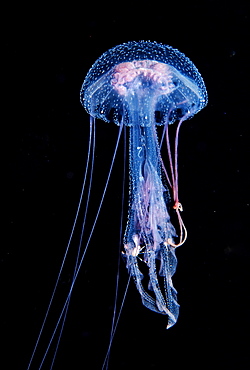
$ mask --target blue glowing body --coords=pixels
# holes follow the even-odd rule
[[[175,254],[176,245],[173,239],[177,236],[175,230],[170,220],[169,209],[171,204],[170,189],[167,184],[157,136],[156,125],[167,125],[177,120],[181,122],[195,114],[206,105],[207,101],[206,89],[202,78],[195,66],[186,56],[170,46],[149,42],[140,41],[123,44],[113,48],[104,53],[94,64],[87,75],[81,90],[81,102],[91,116],[97,118],[120,125],[130,126],[129,156],[130,174],[130,196],[128,220],[124,238],[124,255],[126,259],[128,270],[134,280],[144,305],[154,311],[168,315],[168,327],[172,326],[178,318],[179,308],[177,301],[177,293],[172,284],[172,277],[175,272],[177,262]],[[146,289],[142,282],[143,276],[141,269],[148,269],[148,285]],[[179,200],[174,195],[174,203]]]

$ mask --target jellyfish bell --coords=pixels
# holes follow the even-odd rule
[[[173,123],[176,119],[189,118],[203,108],[207,103],[207,94],[204,82],[196,67],[185,55],[172,47],[154,42],[144,41],[137,42],[133,41],[119,45],[107,51],[95,62],[85,78],[80,94],[81,103],[90,115],[105,121],[121,124],[121,118],[124,125],[132,125],[129,112],[130,106],[133,102],[133,96],[144,98],[143,104],[144,108],[148,98],[148,105],[152,108],[153,103],[154,113],[150,121],[142,117],[139,125],[146,125],[154,123],[158,125]]]

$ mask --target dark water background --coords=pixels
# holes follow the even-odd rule
[[[91,4],[75,7],[67,3],[47,8],[44,4],[31,6],[20,5],[3,11],[4,27],[2,46],[2,79],[3,83],[2,134],[3,161],[2,180],[4,187],[2,204],[1,281],[1,333],[3,337],[0,369],[26,369],[55,281],[70,233],[79,198],[85,165],[88,139],[89,118],[79,102],[79,92],[86,73],[97,58],[108,49],[120,43],[132,40],[149,40],[171,45],[187,55],[199,69],[207,86],[209,101],[208,106],[191,120],[183,124],[180,135],[179,167],[180,199],[184,207],[183,217],[188,229],[188,239],[184,246],[177,250],[178,266],[174,281],[181,307],[178,323],[166,332],[166,317],[154,313],[143,307],[135,287],[131,285],[113,344],[109,369],[168,369],[185,365],[197,369],[215,368],[232,369],[247,369],[249,365],[249,347],[247,340],[249,329],[249,159],[249,88],[246,79],[249,68],[247,31],[249,23],[248,2],[240,0],[235,3],[224,1],[193,1],[180,4],[156,3],[122,3]],[[101,215],[75,288],[62,341],[54,369],[100,369],[107,347],[112,315],[119,242],[119,221],[121,206],[121,171],[122,157],[120,152]],[[91,211],[92,218],[99,201],[109,166],[118,130],[116,126],[98,121],[96,163]],[[65,292],[72,276],[67,268],[60,282],[60,288],[51,317],[62,304],[61,293]],[[126,286],[127,272],[122,261],[121,270],[121,293]],[[38,354],[45,348],[46,334]]]

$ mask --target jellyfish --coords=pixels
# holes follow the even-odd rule
[[[71,243],[81,207],[87,176],[89,172],[89,185],[78,251],[70,287],[38,369],[41,369],[55,337],[59,331],[56,347],[52,361],[52,369],[61,337],[73,289],[97,222],[110,177],[122,130],[129,130],[129,198],[127,222],[124,234],[122,255],[125,261],[129,276],[134,282],[144,306],[153,311],[167,316],[167,328],[172,327],[177,321],[179,310],[177,299],[177,292],[173,285],[172,278],[176,270],[177,261],[175,250],[186,241],[187,232],[181,217],[182,206],[178,197],[178,170],[177,161],[178,135],[181,124],[198,112],[207,104],[207,93],[203,79],[194,64],[183,54],[170,46],[148,41],[131,41],[117,46],[107,51],[93,64],[84,81],[80,93],[80,101],[90,116],[90,134],[86,167],[82,190],[75,218],[63,260],[45,316],[27,370],[31,368],[58,286],[60,278]],[[81,248],[87,215],[93,170],[95,123],[96,119],[114,123],[119,126],[118,138],[103,194],[89,235],[82,252]],[[168,126],[177,121],[176,135],[172,156],[168,130]],[[111,345],[118,319],[112,328],[109,347],[102,369],[107,364]],[[163,143],[167,143],[168,163],[164,163],[161,153]],[[172,219],[175,214],[176,228]],[[158,131],[161,126],[161,138]]]
[[[187,233],[180,214],[182,207],[178,197],[178,180],[177,157],[178,134],[181,123],[190,118],[204,107],[207,103],[207,93],[203,79],[194,64],[182,53],[170,46],[148,41],[123,43],[107,51],[97,60],[89,71],[81,88],[80,97],[81,103],[92,118],[115,123],[121,127],[129,126],[129,202],[127,224],[124,236],[124,249],[123,254],[129,274],[133,279],[142,301],[143,305],[151,310],[168,316],[167,328],[171,327],[176,323],[179,312],[179,306],[177,302],[177,293],[172,282],[172,277],[175,272],[177,263],[175,249],[184,243]],[[169,157],[170,177],[161,156],[161,144],[158,139],[157,126],[164,126]],[[168,135],[168,125],[172,124],[178,120],[173,159],[172,159]],[[179,226],[179,231],[175,229],[170,217],[172,206],[176,213]],[[145,270],[149,280],[144,283],[145,277]]]

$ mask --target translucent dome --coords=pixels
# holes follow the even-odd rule
[[[173,123],[176,119],[187,118],[201,110],[207,103],[207,92],[203,79],[194,64],[182,53],[170,46],[148,41],[133,41],[116,46],[104,53],[92,66],[85,79],[80,92],[80,101],[90,115],[108,122],[112,121],[118,124],[122,122],[127,125],[132,125],[130,118],[131,109],[136,109],[134,100],[130,98],[138,93],[138,85],[141,92],[143,88],[148,99],[144,99],[145,110],[153,112],[155,124]],[[146,125],[142,118],[140,125]]]

